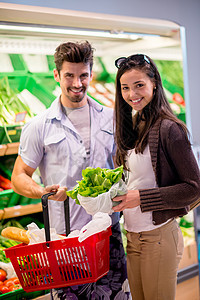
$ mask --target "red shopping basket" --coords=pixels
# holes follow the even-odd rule
[[[5,249],[6,256],[9,257],[21,284],[25,291],[30,292],[37,290],[42,290],[69,286],[94,282],[106,274],[109,270],[109,238],[111,234],[111,228],[109,227],[108,229],[99,233],[93,235],[81,242],[79,242],[77,237],[52,241],[49,242],[46,235],[47,242],[30,245],[21,244],[7,249]]]

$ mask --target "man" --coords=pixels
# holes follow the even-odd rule
[[[64,202],[66,198],[66,190],[73,188],[82,177],[82,170],[88,166],[92,167],[113,168],[114,143],[113,128],[113,111],[99,104],[87,96],[87,90],[92,79],[93,49],[89,43],[74,43],[68,42],[58,46],[54,55],[56,67],[54,71],[54,78],[61,86],[61,94],[44,113],[33,118],[23,129],[20,141],[19,154],[14,167],[12,177],[12,182],[15,192],[31,198],[41,198],[42,195],[52,191],[57,193],[50,197],[49,206],[50,226],[56,229],[59,234],[65,233]],[[115,213],[112,216],[112,235],[110,241],[110,272],[96,283],[67,288],[59,291],[59,299],[69,299],[73,295],[80,299],[114,299],[118,295],[122,299],[129,299],[129,293],[125,287],[127,282],[126,265],[119,224],[119,215]],[[74,200],[70,199],[70,231],[79,230],[92,219],[81,206],[76,204]],[[37,167],[39,167],[44,188],[34,182],[32,176]]]

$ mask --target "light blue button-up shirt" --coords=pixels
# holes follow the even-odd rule
[[[107,107],[101,105],[92,99],[88,97],[88,100],[90,108],[91,128],[90,161],[87,160],[85,148],[81,137],[63,111],[58,97],[45,112],[37,116],[24,126],[22,132],[20,141],[19,154],[24,162],[29,166],[35,169],[39,167],[41,175],[44,185],[58,184],[61,186],[65,186],[70,190],[77,184],[76,180],[81,180],[82,176],[82,170],[89,166],[94,168],[98,167],[105,168],[113,168],[112,156],[114,155],[115,148],[113,132],[113,110]],[[63,202],[49,200],[49,206],[50,226],[56,229],[58,233],[65,233],[64,206]],[[80,205],[75,204],[74,200],[70,198],[70,227],[71,231],[76,229],[80,230],[91,218]],[[119,218],[119,214],[114,213],[112,217],[114,224]]]

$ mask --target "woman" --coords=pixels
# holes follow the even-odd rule
[[[200,195],[200,176],[199,169],[192,151],[188,136],[188,131],[184,123],[179,120],[173,113],[164,93],[160,75],[154,62],[147,55],[138,54],[127,57],[123,57],[116,60],[115,64],[118,69],[116,80],[116,100],[115,107],[117,152],[116,153],[116,161],[118,165],[123,164],[125,170],[128,190],[127,194],[113,199],[122,202],[113,208],[114,211],[123,211],[124,217],[124,226],[127,231],[127,250],[128,276],[133,300],[174,300],[176,287],[178,265],[182,256],[184,246],[182,234],[176,219],[188,213],[189,207]]]

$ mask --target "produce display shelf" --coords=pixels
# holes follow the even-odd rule
[[[54,99],[56,98],[52,93],[52,92],[48,90],[48,86],[47,89],[44,84],[40,84],[37,80],[36,76],[30,73],[24,73],[17,71],[16,71],[12,73],[5,73],[5,72],[0,74],[0,78],[7,77],[8,79],[9,84],[10,88],[19,93],[25,89],[27,89],[30,93],[36,97],[47,107],[49,107]],[[50,73],[35,73],[39,76],[38,74],[40,74],[42,80],[42,76],[49,76],[49,78],[53,78],[52,75],[50,77]]]
[[[162,82],[164,87],[173,94],[175,93],[179,93],[183,98],[184,96],[183,92],[184,94],[183,88],[179,87],[171,82],[169,82],[166,78],[162,78]]]
[[[10,59],[13,67],[15,71],[21,71],[28,72],[28,68],[23,58],[22,54],[9,54]]]
[[[54,56],[52,55],[47,55],[47,59],[48,65],[50,71],[54,71],[53,70],[55,67]]]
[[[20,195],[16,193],[11,189],[7,189],[0,192],[0,210],[2,210],[6,211],[7,208],[12,208],[17,206],[23,206],[31,204],[37,204],[41,202],[41,199],[33,199],[23,196]]]
[[[38,204],[20,205],[19,205],[11,207],[5,208],[2,210],[0,210],[0,220],[5,219],[13,218],[25,215],[32,214],[40,212],[42,212],[42,204],[40,203],[36,203]]]
[[[7,145],[0,145],[0,156],[4,156],[5,154],[7,149]]]
[[[25,299],[23,300],[31,299],[35,299],[35,298],[43,295],[47,293],[49,291],[36,291],[28,293],[26,292],[21,288],[22,289],[20,289],[13,291],[0,295],[0,300],[18,300]]]
[[[45,92],[47,96],[43,99],[43,97],[39,98],[42,103],[48,108],[55,99],[56,97],[57,96],[53,94],[56,89],[57,86],[59,86],[57,82],[55,80],[53,74],[53,72],[48,72],[44,73],[34,73],[32,76],[32,77],[41,90],[45,91]],[[47,98],[48,95],[48,101],[46,100]]]
[[[23,126],[18,124],[16,125],[6,125],[5,127],[1,126],[0,129],[0,144],[5,144],[19,142],[21,133]]]
[[[17,143],[3,144],[1,144],[0,147],[0,156],[15,154],[19,153],[18,152],[19,144],[19,142],[15,142]]]
[[[12,198],[13,194],[14,193],[12,189],[6,189],[8,190],[4,190],[0,192],[0,209],[4,209],[4,208],[9,206],[10,199]]]

